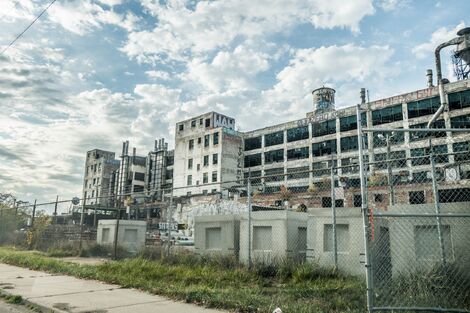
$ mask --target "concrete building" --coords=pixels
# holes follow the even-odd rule
[[[199,216],[195,217],[194,226],[194,237],[195,251],[203,253],[214,253],[228,255],[238,256],[239,248],[240,224],[240,216],[231,214],[232,215],[213,215]]]
[[[106,206],[111,204],[113,200],[107,197],[113,195],[114,185],[113,177],[114,173],[119,167],[120,162],[115,159],[115,153],[98,149],[94,149],[87,152],[85,164],[85,171],[83,185],[83,195],[86,200],[86,205],[97,205]]]
[[[296,212],[284,210],[276,210],[272,211],[260,211],[252,212],[251,227],[251,244],[249,241],[248,215],[245,213],[241,215],[240,228],[240,246],[239,257],[241,263],[248,263],[248,252],[251,248],[251,257],[254,262],[269,263],[283,262],[287,259],[304,260],[306,255],[307,245],[307,221],[308,217],[307,213]]]
[[[119,225],[118,237],[117,240],[118,244],[124,247],[131,252],[138,252],[145,244],[147,223],[145,221],[125,220],[120,220]],[[116,227],[116,220],[101,220],[98,222],[97,239],[97,244],[110,245],[114,244]]]
[[[147,166],[147,157],[139,156],[136,153],[136,148],[133,148],[132,154],[130,156],[128,153],[129,142],[127,140],[123,145],[123,149],[121,157],[121,163],[118,170],[116,172],[117,181],[115,190],[115,194],[133,197],[135,202],[140,202],[144,200],[145,179],[147,171],[146,164]]]
[[[314,91],[314,111],[306,114],[306,118],[242,133],[244,140],[244,172],[245,178],[250,171],[252,177],[260,176],[279,175],[270,179],[263,179],[259,181],[262,191],[267,194],[278,193],[283,185],[298,192],[306,192],[311,185],[319,183],[330,176],[329,168],[332,162],[337,166],[350,166],[339,170],[338,175],[347,179],[349,186],[359,186],[358,167],[358,155],[356,107],[334,108],[334,91],[330,88],[321,88]],[[364,93],[362,97],[362,124],[367,127],[406,128],[423,128],[440,105],[438,87],[431,86],[425,89],[366,103]],[[390,142],[392,158],[396,159],[423,156],[429,153],[427,139],[432,135],[435,153],[462,153],[437,159],[438,163],[452,163],[470,159],[470,141],[467,134],[446,132],[430,134],[412,133],[397,133]],[[436,127],[457,128],[470,128],[470,80],[462,80],[446,84],[445,88],[449,102],[449,110],[435,123]],[[424,158],[397,162],[392,166],[400,171],[398,179],[405,178],[411,185],[427,179],[430,168],[428,163]],[[385,160],[387,156],[387,145],[378,133],[365,139],[368,149],[366,155],[371,162]],[[457,178],[470,185],[470,166],[457,166]],[[340,193],[339,206],[354,206],[356,194]],[[385,162],[370,168],[371,172],[386,175],[387,169]],[[425,192],[417,189],[409,192]],[[402,201],[408,201],[408,193]],[[387,206],[387,201],[383,201],[383,207]],[[328,96],[322,98],[317,93]]]
[[[214,112],[211,112],[176,123],[175,140],[175,157],[173,187],[173,196],[180,196],[215,193],[230,186],[229,182],[233,182],[241,177],[241,167],[240,160],[242,141],[242,136],[234,130],[235,124],[235,119]]]

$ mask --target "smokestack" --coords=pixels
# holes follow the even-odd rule
[[[432,69],[427,69],[426,73],[427,81],[427,87],[433,87],[433,74]]]
[[[154,143],[154,150],[157,151],[158,149],[158,140],[155,140]]]
[[[366,92],[365,88],[361,88],[360,91],[361,104],[365,104],[366,102]]]
[[[130,141],[126,140],[125,145],[125,151],[124,155],[128,155],[129,142]]]
[[[134,146],[133,151],[133,157],[137,156],[136,155],[136,149]]]
[[[164,144],[165,150],[168,150],[168,143],[166,143]]]

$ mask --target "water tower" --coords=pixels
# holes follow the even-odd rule
[[[470,27],[466,27],[458,31],[457,35],[462,39],[460,43],[457,44],[457,47],[453,54],[452,59],[454,66],[454,72],[458,80],[461,80],[470,78]]]
[[[322,87],[312,91],[314,110],[314,114],[320,114],[325,112],[334,111],[335,109],[335,90],[332,88],[326,87]]]

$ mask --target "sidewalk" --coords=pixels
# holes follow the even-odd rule
[[[22,296],[25,300],[55,312],[94,312],[105,313],[109,312],[116,313],[122,312],[143,313],[149,312],[156,313],[222,313],[223,311],[208,309],[189,304],[181,303],[133,289],[128,289],[117,286],[94,281],[78,279],[73,277],[56,275],[3,264],[0,264],[0,288],[6,293]]]

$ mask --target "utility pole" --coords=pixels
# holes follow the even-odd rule
[[[387,155],[387,170],[388,182],[390,194],[390,206],[394,205],[394,196],[393,179],[391,165],[391,152],[390,141],[393,136],[394,136],[394,133],[391,134],[387,132],[386,135]]]
[[[250,270],[252,266],[251,250],[252,248],[252,229],[251,223],[252,225],[251,214],[252,210],[251,189],[251,172],[250,170],[247,185],[247,194],[248,214],[248,264]]]
[[[333,238],[334,258],[335,270],[338,270],[338,258],[337,239],[336,218],[336,205],[335,188],[334,157],[332,153],[331,158],[331,182],[330,186],[331,190],[331,197],[332,219],[332,224]]]
[[[53,218],[54,224],[57,224],[57,213],[58,201],[59,197],[57,194],[56,199],[56,200],[54,208],[54,214],[53,212],[54,220]]]
[[[31,224],[31,228],[33,228],[34,224],[35,217],[36,207],[37,199],[35,199],[33,207],[32,215]]]

